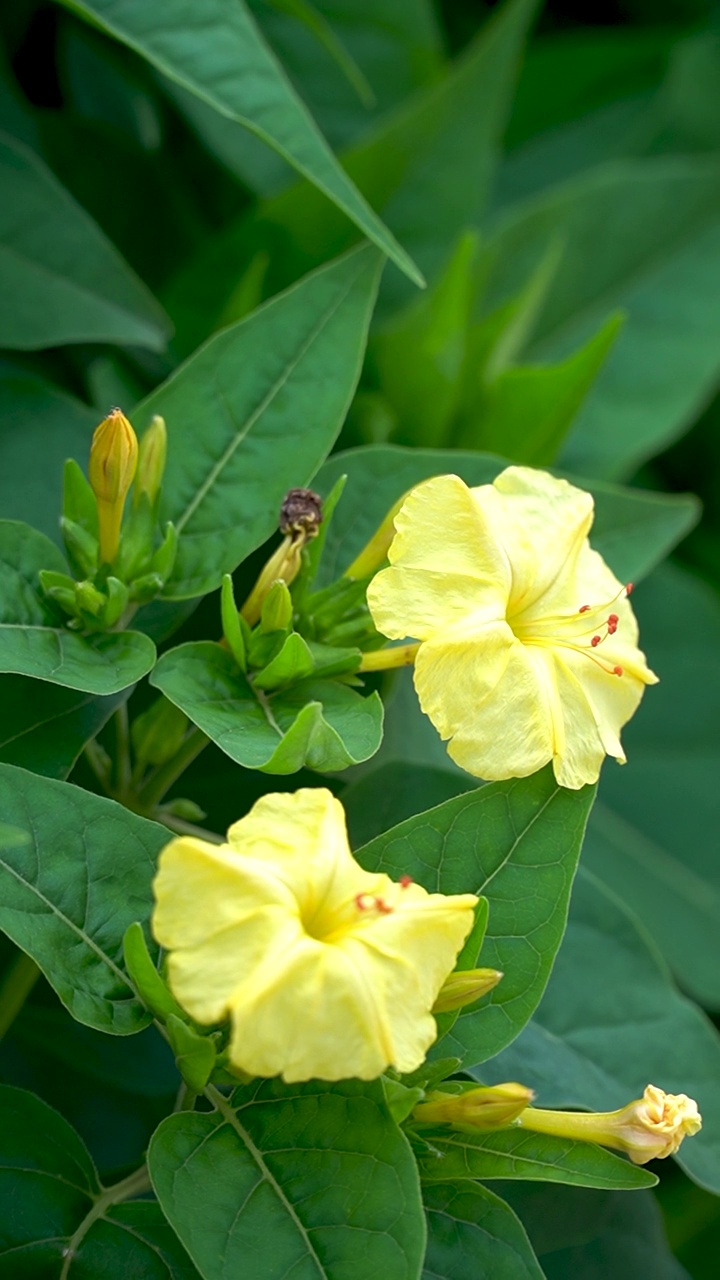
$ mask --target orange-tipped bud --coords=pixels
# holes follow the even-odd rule
[[[131,424],[119,409],[114,409],[95,430],[91,446],[88,473],[88,478],[96,499],[98,512],[100,563],[112,564],[118,552],[120,532],[125,501],[136,472],[138,456],[138,441]]]
[[[444,982],[432,1010],[433,1014],[441,1014],[459,1009],[476,1001],[493,989],[503,977],[503,972],[488,968],[481,968],[463,971],[454,971]]]

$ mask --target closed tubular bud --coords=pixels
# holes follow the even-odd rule
[[[155,415],[140,440],[133,498],[134,505],[138,504],[142,493],[146,494],[153,507],[160,492],[166,462],[167,450],[167,433],[165,421],[161,416]]]
[[[503,976],[502,972],[488,967],[470,970],[452,972],[445,981],[433,1007],[432,1014],[439,1014],[453,1011],[475,1002],[490,991],[499,983]]]
[[[88,477],[97,502],[100,552],[100,561],[105,564],[111,564],[117,555],[125,501],[136,473],[138,454],[138,442],[133,428],[120,409],[115,408],[96,428],[92,440],[88,471]]]
[[[585,1141],[610,1147],[626,1153],[634,1164],[640,1165],[675,1154],[685,1138],[695,1135],[702,1128],[702,1119],[695,1101],[684,1094],[675,1095],[667,1093],[650,1083],[644,1091],[642,1098],[634,1100],[615,1112],[594,1113],[570,1112],[528,1108],[518,1122],[524,1128],[577,1141]]]
[[[472,1087],[457,1093],[434,1091],[428,1094],[423,1102],[415,1107],[412,1114],[414,1121],[425,1124],[447,1124],[459,1129],[489,1130],[507,1127],[513,1124],[533,1099],[534,1095],[531,1089],[515,1081],[491,1086]]]

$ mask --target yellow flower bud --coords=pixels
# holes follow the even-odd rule
[[[377,570],[386,561],[389,549],[395,537],[395,517],[401,508],[408,494],[405,494],[395,502],[386,515],[382,522],[369,541],[353,562],[345,571],[343,577],[354,580],[368,576]]]
[[[488,1130],[506,1127],[515,1122],[534,1097],[532,1090],[516,1082],[507,1082],[499,1085],[466,1089],[458,1093],[435,1091],[428,1094],[425,1100],[413,1109],[413,1119],[425,1124],[448,1124],[454,1127]]]
[[[518,1121],[524,1128],[581,1141],[593,1142],[625,1152],[634,1163],[639,1165],[674,1154],[686,1136],[694,1136],[702,1126],[702,1119],[695,1101],[683,1094],[672,1095],[653,1085],[648,1085],[641,1099],[634,1100],[618,1111],[606,1113],[565,1112],[527,1108]]]
[[[164,419],[160,415],[155,415],[140,440],[137,469],[133,498],[134,505],[138,505],[142,493],[146,493],[151,504],[155,502],[161,486],[166,462],[167,448],[167,432]]]
[[[124,505],[136,471],[138,455],[138,442],[131,424],[119,409],[114,409],[95,430],[91,446],[88,473],[89,481],[96,498],[98,514],[100,557],[101,563],[111,564],[117,555]]]
[[[463,1007],[476,1001],[493,989],[499,982],[503,976],[502,972],[489,968],[481,968],[463,971],[456,971],[449,975],[443,985],[433,1008],[433,1014],[446,1013]]]

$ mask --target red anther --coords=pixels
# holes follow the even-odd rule
[[[387,905],[381,897],[377,897],[374,899],[376,908],[380,913],[387,914],[392,913],[393,909],[391,906]]]
[[[406,888],[410,886],[413,882],[413,878],[409,875],[404,875],[400,877],[399,883],[402,888]]]
[[[613,674],[619,677],[623,675],[623,669],[621,665],[616,665],[612,671]]]
[[[594,648],[601,643],[602,638],[599,634],[592,636],[591,642],[591,646]]]
[[[617,614],[611,613],[608,619],[608,625],[617,626],[619,621],[619,617]]]
[[[579,608],[578,612],[581,614],[591,610],[591,605],[585,604]]]
[[[358,910],[363,911],[368,910],[373,900],[368,894],[360,893],[355,896],[355,904]]]
[[[634,583],[630,582],[625,585],[626,596],[630,596],[634,588]]]

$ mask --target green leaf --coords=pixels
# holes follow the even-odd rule
[[[526,779],[491,783],[410,819],[369,843],[356,856],[367,869],[384,871],[396,878],[409,873],[430,892],[483,894],[490,900],[489,924],[477,964],[500,970],[506,976],[481,1004],[461,1014],[442,1043],[442,1054],[456,1054],[470,1063],[486,1060],[515,1038],[539,1002],[564,932],[571,885],[594,792],[590,786],[575,792],[558,787],[549,768]]]
[[[104,1208],[98,1205],[102,1191],[93,1162],[79,1135],[58,1112],[26,1090],[0,1085],[0,1215],[4,1227],[0,1257],[5,1256],[16,1279],[59,1276],[68,1247],[74,1249],[69,1274],[89,1277],[102,1275],[103,1280],[124,1280],[131,1275],[143,1276],[143,1280],[199,1280],[198,1275],[156,1204],[145,1202],[126,1203]]]
[[[473,486],[488,483],[509,463],[493,455],[444,450],[423,450],[380,445],[335,454],[322,468],[312,482],[321,494],[328,493],[340,474],[348,474],[347,484],[328,532],[318,586],[333,581],[367,543],[395,501],[416,484],[434,475],[454,473]],[[699,501],[690,495],[656,494],[566,475],[567,479],[593,493],[595,500],[595,518],[591,536],[592,546],[602,554],[621,581],[638,581],[671,550],[699,518]]]
[[[217,1280],[243,1272],[252,1257],[252,1280],[274,1280],[291,1272],[300,1280],[349,1280],[361,1274],[382,1276],[384,1280],[408,1280],[419,1275],[424,1247],[424,1229],[416,1166],[407,1140],[387,1115],[380,1081],[368,1084],[352,1081],[334,1085],[285,1085],[276,1081],[257,1082],[236,1091],[230,1103],[216,1095],[217,1111],[211,1114],[178,1113],[164,1120],[150,1143],[148,1158],[153,1185],[165,1213],[206,1280]]]
[[[126,343],[158,350],[165,348],[169,325],[160,307],[96,225],[32,151],[4,133],[0,137],[0,279],[1,294],[13,298],[13,306],[4,309],[0,330],[0,345],[11,349],[33,349],[82,342]]]
[[[134,683],[151,670],[155,660],[155,647],[148,637],[136,632],[116,632],[83,637],[58,625],[59,618],[40,591],[38,574],[43,569],[62,573],[67,567],[57,547],[41,534],[22,522],[0,521],[0,564],[3,570],[0,585],[0,672],[32,677],[70,688],[102,695],[115,694]]]
[[[585,855],[588,867],[625,901],[650,931],[683,988],[707,1008],[720,1009],[720,869],[718,865],[716,832],[720,823],[720,801],[717,784],[720,766],[717,718],[720,684],[716,656],[720,642],[720,606],[716,593],[682,568],[667,564],[633,597],[651,664],[661,678],[657,689],[649,690],[638,715],[625,730],[623,739],[629,762],[625,771],[608,764],[603,773],[599,804],[589,826]]]
[[[214,337],[131,415],[139,434],[157,413],[166,419],[169,440],[160,512],[161,522],[172,521],[180,537],[174,570],[164,594],[174,600],[203,594],[221,585],[222,577],[274,532],[283,495],[291,488],[305,485],[330,449],[341,426],[358,378],[381,262],[376,250],[365,247],[317,271],[237,324]],[[198,422],[203,423],[202,452],[198,454]]]
[[[609,1280],[635,1280],[639,1277],[650,1277],[654,1280],[688,1280],[688,1274],[673,1255],[668,1244],[663,1216],[654,1194],[642,1191],[631,1196],[618,1192],[514,1182],[503,1187],[503,1193],[521,1219],[548,1280]]]
[[[717,1086],[720,1070],[720,1035],[705,1016],[674,988],[662,960],[627,909],[590,874],[581,871],[576,883],[568,929],[545,997],[536,1015],[514,1044],[477,1073],[485,1084],[517,1078],[538,1092],[538,1105],[613,1110],[640,1096],[648,1083],[695,1098],[703,1118],[703,1130],[685,1142],[675,1157],[693,1179],[716,1193],[720,1190],[720,1097]]]
[[[477,38],[443,76],[396,109],[343,157],[344,165],[358,187],[432,279],[439,273],[460,233],[477,223],[486,203],[495,166],[498,143],[506,118],[519,55],[537,0],[510,0],[483,28]],[[278,288],[321,261],[346,249],[358,236],[339,211],[307,183],[279,195],[261,205],[254,220],[243,219],[225,230],[184,268],[174,283],[174,290],[202,300],[203,315],[220,315],[236,281],[258,249],[270,253],[273,288]],[[385,311],[405,302],[410,291],[398,273],[388,273],[380,299]]]
[[[160,13],[140,0],[66,0],[68,7],[136,51],[169,78],[221,114],[243,126],[272,147],[341,211],[418,285],[423,280],[414,263],[362,197],[335,158],[265,42],[243,0],[236,0],[231,9],[221,0],[176,0],[170,28]]]
[[[124,699],[118,695],[100,698],[78,691],[51,685],[22,676],[7,675],[0,677],[0,704],[2,708],[2,723],[0,729],[0,761],[20,766],[46,776],[61,779],[67,777],[84,747],[97,734]]]
[[[149,1023],[150,1017],[137,999],[122,966],[122,940],[127,926],[135,920],[148,921],[151,907],[151,884],[157,854],[169,838],[166,828],[135,815],[111,801],[62,782],[52,781],[4,764],[0,766],[0,807],[5,822],[17,832],[0,855],[0,926],[16,944],[33,957],[72,1015],[80,1022],[119,1035],[131,1034]]]
[[[628,313],[625,328],[576,421],[562,455],[562,464],[583,473],[621,479],[689,426],[714,389],[720,375],[720,322],[715,304],[720,278],[720,167],[712,160],[678,157],[615,162],[529,201],[507,216],[488,246],[495,263],[489,295],[491,304],[517,292],[552,240],[560,238],[565,249],[533,340],[523,359],[558,361],[585,341],[613,309]],[[588,247],[603,242],[602,255]]]
[[[509,1128],[482,1133],[449,1133],[445,1130],[422,1130],[422,1136],[433,1149],[418,1158],[422,1181],[443,1183],[459,1179],[515,1179],[549,1181],[581,1186],[630,1190],[656,1185],[657,1179],[652,1173],[599,1146],[516,1128]]]
[[[474,399],[465,406],[459,437],[461,443],[504,455],[526,465],[545,466],[553,462],[574,420],[615,342],[623,324],[623,314],[615,314],[577,351],[567,358],[554,364],[520,365],[503,370],[498,377],[478,387]]]
[[[5,518],[25,521],[59,543],[64,461],[69,457],[76,457],[84,463],[88,454],[92,432],[98,418],[86,405],[12,362],[2,360],[0,364],[0,419],[4,425],[0,437],[0,508]]]
[[[244,767],[277,774],[290,774],[305,766],[322,771],[341,769],[369,758],[378,749],[382,736],[382,704],[377,694],[364,697],[342,683],[316,679],[306,680],[285,691],[266,695],[251,685],[227,650],[212,642],[191,642],[163,654],[150,680],[231,758]]]
[[[466,353],[466,333],[474,292],[472,268],[478,250],[478,237],[469,231],[461,237],[441,275],[430,290],[397,315],[371,338],[368,355],[382,392],[398,419],[397,437],[405,443],[422,447],[447,445],[449,428],[461,391],[460,376]]]
[[[522,1224],[509,1205],[486,1188],[476,1184],[451,1183],[427,1184],[422,1188],[428,1229],[428,1243],[422,1280],[469,1280],[473,1276],[485,1275],[493,1280],[545,1280]]]

